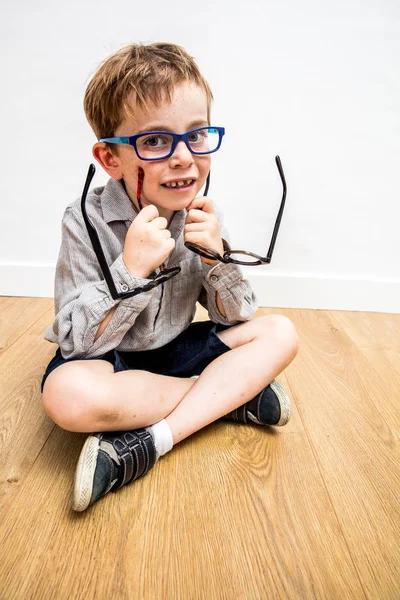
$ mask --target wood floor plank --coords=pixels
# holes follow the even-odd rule
[[[0,356],[9,347],[34,323],[43,315],[53,307],[53,300],[48,298],[10,297],[0,296]]]
[[[395,363],[400,366],[396,359],[400,354],[391,350],[386,350],[382,348],[382,341],[384,346],[393,346],[392,338],[388,335],[388,343],[383,342],[381,337],[378,349],[373,342],[368,346],[358,346],[359,352],[354,352],[353,357],[357,364],[357,371],[362,374],[363,382],[365,387],[373,389],[376,385],[380,386],[382,393],[377,395],[373,394],[371,396],[373,414],[370,415],[373,420],[375,415],[382,412],[387,423],[393,426],[393,432],[399,443],[400,441],[400,376],[397,375]],[[350,339],[359,339],[360,333],[362,334],[365,320],[360,318],[354,320],[354,327],[346,330],[346,334],[352,337]],[[380,319],[375,320],[376,315],[372,314],[372,320],[368,323],[373,323],[377,331]],[[330,317],[338,323],[337,314],[335,311]],[[382,394],[384,397],[384,402],[382,405]],[[365,358],[368,362],[368,366],[366,365]]]
[[[383,405],[381,402],[381,395],[374,397],[374,404],[376,412],[382,412],[386,421],[392,424],[398,440],[400,439],[400,354],[395,352],[371,349],[369,348],[363,348],[359,350],[363,356],[368,362],[369,367],[368,372],[364,375],[365,379],[365,384],[367,387],[372,378],[378,384],[380,383],[385,392],[385,401]],[[364,369],[365,363],[363,360],[359,368]]]
[[[45,369],[55,352],[54,346],[43,339],[43,331],[52,319],[52,307],[42,317],[29,328],[0,357],[0,409],[2,428],[0,439],[0,502],[3,503],[10,498],[21,484],[35,461],[55,424],[44,414],[41,402],[40,384]],[[20,324],[16,323],[15,327],[19,330]]]
[[[320,465],[322,474],[364,587],[369,598],[398,599],[400,563],[400,504],[399,500],[400,478],[400,456],[399,431],[393,416],[400,401],[400,389],[396,394],[394,403],[390,398],[384,381],[369,365],[366,359],[348,336],[336,326],[335,317],[323,311],[290,311],[282,310],[282,314],[290,314],[300,334],[302,348],[287,374],[290,384],[296,391],[297,406],[306,431]]]
[[[400,315],[391,315],[380,313],[371,313],[351,311],[331,311],[332,316],[359,348],[370,348],[374,349],[400,351]]]
[[[218,422],[184,441],[162,459],[146,477],[101,500],[85,513],[75,514],[68,509],[74,469],[84,436],[55,429],[5,517],[0,577],[10,597],[29,599],[43,598],[99,600],[115,597],[132,600],[162,598],[181,600],[232,599],[365,598],[340,526],[304,433],[287,435],[275,430]],[[26,536],[26,498],[29,502],[29,536]]]
[[[386,351],[384,354],[386,358],[391,364],[396,373],[400,376],[400,352]]]

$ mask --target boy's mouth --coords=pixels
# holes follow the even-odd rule
[[[172,189],[187,189],[191,187],[195,182],[195,179],[184,179],[180,180],[176,180],[168,182],[161,184],[163,188]]]

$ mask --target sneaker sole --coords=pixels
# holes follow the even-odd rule
[[[72,509],[78,512],[82,512],[89,506],[92,495],[94,475],[96,467],[98,453],[100,445],[100,439],[94,436],[89,436],[86,440],[80,455],[75,473],[74,486],[72,501]]]
[[[274,426],[285,426],[290,419],[291,415],[290,403],[290,399],[287,393],[283,387],[278,381],[275,380],[271,382],[270,386],[278,398],[280,403],[281,413],[280,419]]]

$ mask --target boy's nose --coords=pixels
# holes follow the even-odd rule
[[[175,149],[173,154],[171,155],[170,160],[173,166],[180,164],[185,166],[193,162],[193,156],[186,144],[182,139],[177,145]]]

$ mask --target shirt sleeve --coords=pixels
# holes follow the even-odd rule
[[[240,266],[231,263],[227,264],[221,262],[213,266],[202,262],[203,272],[203,283],[204,293],[202,297],[203,303],[205,302],[209,317],[214,322],[229,325],[248,320],[256,311],[258,307],[257,299],[249,283],[245,278]],[[229,245],[230,237],[228,232],[223,223],[223,218],[221,213],[217,210],[217,215],[220,226],[221,236],[225,242]],[[221,314],[217,306],[216,299],[217,292],[219,294],[226,314],[226,318]]]
[[[56,268],[55,289],[55,319],[53,325],[47,328],[44,336],[47,340],[58,343],[62,356],[67,359],[74,358],[86,358],[99,356],[117,347],[127,332],[134,324],[137,317],[147,306],[151,298],[152,290],[124,299],[113,299],[110,292],[93,249],[81,216],[77,214],[73,208],[69,207],[65,211],[62,226],[62,241]],[[124,264],[121,253],[109,268],[118,292],[130,291],[149,283],[150,279],[132,277]],[[117,307],[108,325],[95,342],[95,336],[100,324],[115,305]]]

